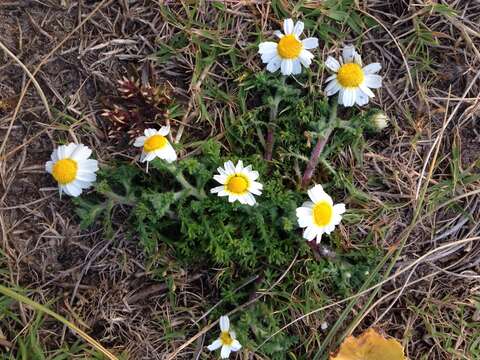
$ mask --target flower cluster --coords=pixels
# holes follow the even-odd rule
[[[326,95],[331,96],[339,93],[338,103],[346,107],[350,107],[356,104],[362,106],[368,104],[369,98],[373,98],[374,94],[371,90],[382,86],[382,76],[375,74],[382,68],[378,62],[363,66],[361,57],[352,45],[348,45],[343,48],[342,58],[338,61],[330,55],[325,62],[325,66],[334,73],[326,79],[328,84],[325,89]],[[284,34],[278,31],[274,33],[279,39],[279,43],[271,42],[263,42],[259,44],[259,53],[263,62],[267,64],[266,69],[271,72],[275,72],[279,69],[284,76],[301,74],[301,64],[308,69],[314,56],[309,50],[318,47],[318,39],[311,37],[299,40],[304,28],[304,22],[298,21],[295,25],[292,19],[285,19],[284,24]]]
[[[343,52],[339,61],[329,55],[325,62],[325,66],[334,73],[327,78],[326,95],[331,96],[338,93],[338,103],[346,106],[365,105],[374,94],[371,89],[379,88],[382,83],[382,77],[376,74],[381,68],[379,62],[363,66],[361,57],[351,45],[343,47]],[[314,56],[310,50],[318,48],[318,38],[310,37],[300,40],[305,24],[299,20],[295,25],[292,19],[285,19],[283,28],[284,33],[277,31],[278,42],[263,42],[258,45],[262,61],[267,64],[266,69],[271,72],[281,71],[284,76],[301,74],[302,67],[308,68]],[[96,179],[96,173],[99,169],[97,160],[89,159],[93,151],[83,144],[70,143],[55,149],[45,167],[46,171],[51,174],[58,184],[60,194],[64,193],[76,198],[86,189],[92,186]],[[346,209],[344,204],[334,204],[331,196],[326,193],[321,185],[317,184],[308,190],[308,200],[295,210],[299,228],[303,228],[303,237],[308,241],[320,242],[323,234],[330,234],[341,221]],[[241,159],[235,164],[230,160],[217,169],[218,173],[212,177],[219,185],[211,188],[210,193],[227,198],[230,203],[238,202],[243,205],[256,206],[258,197],[262,195],[263,185],[259,180],[260,174],[249,165],[245,166]],[[150,162],[158,158],[170,163],[177,162],[177,155],[170,141],[170,126],[163,126],[158,130],[151,128],[144,130],[144,134],[135,139],[133,146],[141,149],[139,161],[146,164],[146,172]],[[241,346],[230,326],[229,318],[223,315],[220,319],[221,336],[207,347],[211,351],[221,348],[221,358],[228,358],[231,352],[239,351]],[[385,127],[387,123],[385,116],[378,115],[376,121],[379,127]]]

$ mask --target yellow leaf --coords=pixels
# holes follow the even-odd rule
[[[408,360],[406,359],[402,345],[395,339],[386,339],[375,330],[373,329],[369,329],[358,337],[350,336],[345,339],[336,355],[330,357],[330,360]]]

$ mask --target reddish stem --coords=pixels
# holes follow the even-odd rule
[[[305,188],[309,185],[315,169],[318,164],[320,155],[322,152],[332,132],[335,125],[334,123],[336,119],[337,115],[337,109],[338,103],[336,98],[334,98],[331,110],[328,124],[329,126],[322,137],[319,137],[315,146],[312,152],[308,163],[302,178],[301,187]]]
[[[311,156],[304,173],[302,179],[302,187],[305,188],[309,185],[310,182],[316,167],[318,164],[320,155],[322,152],[327,142],[332,131],[332,128],[328,128],[324,136],[318,138],[317,142],[311,154]]]
[[[266,146],[265,156],[264,157],[266,161],[271,161],[273,157],[273,149],[275,138],[275,125],[278,112],[278,108],[281,98],[277,95],[274,99],[270,111],[269,121],[267,133]]]

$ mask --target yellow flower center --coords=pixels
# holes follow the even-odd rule
[[[52,174],[55,180],[59,183],[63,185],[67,184],[75,180],[77,174],[78,166],[76,161],[71,159],[60,159],[53,165]]]
[[[236,175],[227,180],[226,188],[231,192],[237,194],[241,194],[245,192],[247,190],[248,186],[248,181],[244,176],[238,175]]]
[[[222,343],[222,345],[225,345],[230,346],[233,342],[233,338],[231,337],[229,332],[221,332],[220,336],[220,340]]]
[[[154,135],[146,139],[146,140],[144,144],[144,151],[148,153],[162,148],[167,144],[167,140],[164,136],[158,135]]]
[[[278,52],[281,58],[286,59],[294,59],[298,57],[303,48],[302,43],[292,34],[286,35],[281,38],[277,46]]]
[[[323,201],[316,204],[315,205],[313,209],[313,213],[314,221],[317,226],[324,226],[328,225],[331,221],[333,213],[333,209],[332,205],[325,201]]]
[[[342,65],[338,71],[337,75],[337,79],[340,84],[344,87],[358,87],[364,80],[365,76],[361,67],[361,66],[355,63],[348,63],[343,65]]]

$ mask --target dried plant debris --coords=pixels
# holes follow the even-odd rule
[[[112,97],[104,97],[102,101],[105,107],[102,116],[109,120],[108,129],[108,137],[116,142],[121,142],[130,140],[143,134],[144,129],[162,125],[169,119],[170,108],[173,103],[172,94],[172,86],[167,82],[157,85],[152,85],[149,83],[141,84],[139,80],[132,77],[128,78],[125,77],[118,81],[118,86],[117,90],[120,96]]]

